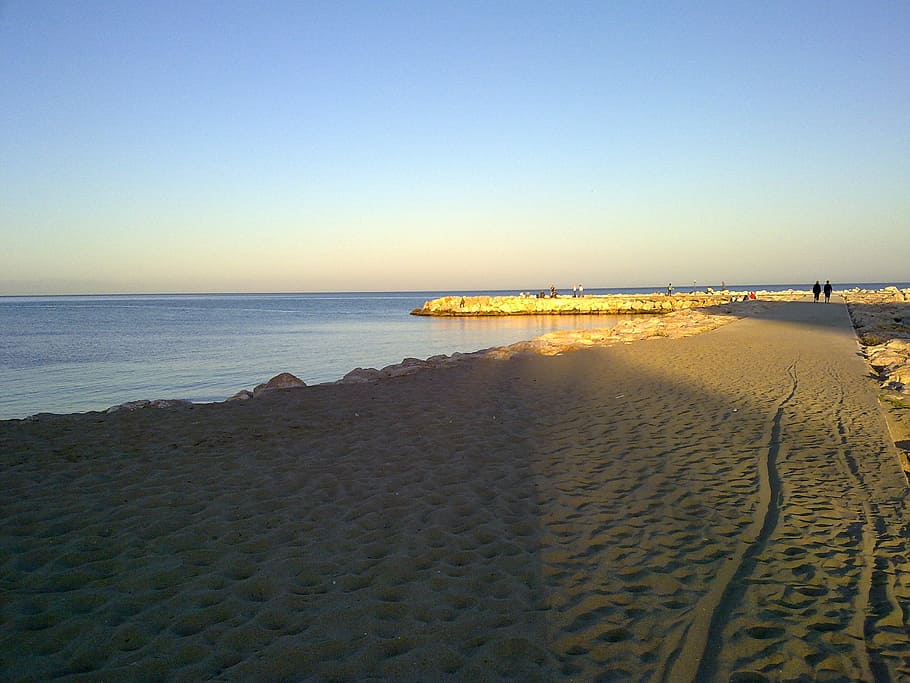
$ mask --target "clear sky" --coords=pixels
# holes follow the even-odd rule
[[[771,1],[673,2],[474,2],[110,0],[96,1],[0,0],[0,293],[204,292],[463,289],[639,286],[691,283],[910,281],[910,2]]]

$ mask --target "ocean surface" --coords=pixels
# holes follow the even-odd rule
[[[526,316],[502,318],[433,318],[412,316],[408,313],[430,299],[445,295],[516,294],[511,291],[272,294],[223,294],[0,297],[0,419],[21,418],[40,412],[67,413],[100,410],[131,400],[177,398],[199,402],[222,401],[242,389],[250,389],[281,372],[291,372],[310,385],[338,380],[355,367],[383,368],[409,357],[424,359],[434,355],[474,351],[529,339],[551,331],[612,326],[621,318],[614,316]],[[812,284],[789,285],[728,285],[738,291],[808,289]],[[588,289],[585,294],[655,292],[652,288]],[[836,289],[853,287],[878,288],[887,283],[838,285]],[[675,292],[690,291],[686,286],[674,286]]]

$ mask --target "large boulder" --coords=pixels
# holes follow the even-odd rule
[[[387,366],[380,371],[384,377],[396,377],[413,374],[419,370],[432,366],[428,361],[415,358],[406,358],[400,363]]]
[[[867,360],[871,368],[877,372],[882,386],[889,389],[904,392],[910,391],[910,341],[903,339],[891,339],[885,343],[875,346],[866,346],[866,353]]]
[[[381,378],[382,374],[379,370],[372,368],[362,368],[358,367],[346,374],[339,382],[346,384],[358,384],[374,382]]]
[[[265,383],[257,386],[253,389],[253,395],[257,396],[265,392],[281,389],[300,387],[305,387],[306,385],[302,380],[287,371],[275,376]]]
[[[878,371],[880,371],[890,366],[904,365],[910,363],[910,341],[898,339],[892,339],[885,343],[874,347],[867,347],[867,356],[869,364]]]
[[[889,368],[886,374],[886,386],[892,389],[900,391],[907,391],[910,387],[910,362],[905,364]]]

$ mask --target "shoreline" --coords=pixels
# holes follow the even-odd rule
[[[722,304],[690,306],[690,298],[679,309],[663,313],[655,313],[644,319],[621,321],[609,328],[553,332],[528,340],[472,352],[437,355],[426,359],[408,358],[382,368],[355,368],[338,380],[309,386],[290,373],[281,373],[251,390],[241,390],[223,401],[206,404],[198,404],[179,399],[137,400],[113,406],[102,412],[109,413],[147,409],[183,409],[197,405],[215,405],[253,399],[278,390],[336,385],[369,384],[486,359],[505,360],[524,354],[552,356],[589,348],[601,348],[658,338],[679,339],[703,333],[762,312],[773,302],[811,301],[811,291],[788,290],[772,292],[759,290],[754,301],[744,292],[725,292],[723,296],[733,295]],[[851,289],[833,294],[845,304],[863,356],[879,388],[879,408],[887,424],[892,443],[899,450],[901,467],[910,484],[910,291],[890,287],[878,290]],[[624,299],[629,295],[608,295]],[[38,418],[39,414],[24,419]]]
[[[289,373],[281,373],[252,390],[242,390],[218,403],[253,398],[258,391],[286,388],[372,382],[403,376],[430,369],[450,366],[480,358],[507,358],[519,353],[535,353],[549,355],[590,347],[632,342],[657,337],[680,338],[707,331],[749,315],[751,311],[760,310],[763,302],[778,302],[810,300],[811,291],[790,290],[778,291],[757,290],[755,300],[748,299],[749,292],[724,291],[722,303],[698,306],[689,305],[693,299],[687,299],[679,309],[662,313],[651,312],[651,316],[644,320],[620,321],[613,327],[554,332],[513,344],[472,351],[441,354],[424,359],[409,357],[380,369],[355,367],[338,380],[308,385]],[[895,286],[877,290],[852,289],[833,293],[846,304],[855,331],[867,357],[873,345],[862,342],[859,330],[865,328],[867,334],[878,335],[867,339],[892,350],[890,366],[879,363],[874,366],[874,372],[886,372],[881,381],[887,386],[891,375],[907,380],[896,391],[910,390],[910,374],[903,374],[900,355],[907,356],[902,360],[910,366],[910,348],[904,349],[900,342],[902,338],[910,339],[910,315],[905,320],[904,329],[888,323],[896,315],[892,308],[910,301],[910,289],[899,290]],[[156,403],[163,407],[190,403],[179,399],[158,399],[111,406],[106,412],[140,403],[140,407]],[[631,295],[606,295],[623,301]],[[863,313],[854,313],[860,305],[867,307]]]
[[[547,355],[583,348],[660,337],[676,338],[708,330],[748,315],[749,306],[759,306],[761,302],[795,301],[812,297],[810,290],[756,290],[756,300],[748,300],[749,292],[730,289],[718,296],[724,301],[710,305],[693,306],[691,302],[705,300],[703,295],[674,294],[670,297],[657,294],[650,298],[657,300],[669,299],[681,302],[678,310],[659,312],[651,310],[648,320],[621,321],[611,328],[554,332],[506,346],[432,356],[425,359],[409,357],[381,368],[353,368],[338,380],[308,385],[289,373],[283,372],[253,389],[242,389],[220,401],[196,402],[178,398],[136,399],[96,410],[73,413],[53,413],[41,411],[21,418],[10,418],[6,420],[30,420],[49,415],[110,413],[123,410],[184,408],[196,405],[214,405],[252,398],[258,393],[281,388],[365,383],[403,376],[438,367],[448,367],[487,356],[505,358],[520,352]],[[871,345],[861,342],[873,373],[881,376],[883,390],[889,390],[897,404],[902,400],[893,396],[910,391],[910,349],[901,343],[902,339],[910,340],[910,332],[887,323],[896,316],[888,307],[910,301],[910,290],[891,286],[875,290],[856,288],[835,291],[834,296],[846,301],[857,336],[864,327]],[[650,300],[639,295],[611,294],[571,298],[541,299],[514,297],[474,297],[481,300],[498,299],[549,303],[578,302],[599,298],[616,301],[608,306],[622,306],[630,300]],[[865,306],[864,318],[852,313],[858,306]],[[460,297],[445,297],[434,301],[452,301]],[[477,317],[489,317],[512,314],[481,314]],[[545,312],[514,315],[549,315]],[[270,387],[268,382],[283,378]],[[591,310],[591,315],[604,312]]]
[[[523,354],[551,356],[588,348],[599,348],[657,338],[677,339],[706,332],[756,314],[773,302],[811,301],[812,292],[795,290],[773,291],[758,290],[755,300],[748,299],[748,293],[730,291],[723,293],[731,298],[722,304],[707,306],[688,306],[693,299],[687,299],[680,309],[663,313],[653,313],[648,317],[620,321],[612,327],[553,332],[526,341],[469,352],[455,352],[422,359],[410,357],[382,368],[353,368],[339,380],[308,385],[292,374],[284,372],[250,390],[243,389],[221,401],[198,403],[183,399],[140,399],[114,405],[106,409],[71,415],[108,414],[141,410],[184,410],[199,406],[215,406],[258,398],[275,391],[337,385],[371,384],[434,370],[450,368],[485,359],[504,360]],[[845,303],[862,354],[878,386],[880,410],[887,423],[891,441],[900,452],[901,467],[910,482],[910,291],[890,287],[877,290],[854,289],[834,292],[834,296]],[[39,412],[16,420],[35,421],[46,417],[70,414]],[[608,295],[623,300],[631,295]]]

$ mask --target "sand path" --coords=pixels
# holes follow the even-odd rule
[[[906,625],[910,583],[906,578],[906,486],[843,306],[783,303],[767,305],[759,315],[696,337],[566,355],[545,368],[553,409],[542,421],[538,437],[543,529],[542,557],[546,560],[551,647],[562,674],[585,680],[710,680],[791,679],[803,674],[815,680],[898,680],[910,673],[910,645]]]
[[[689,339],[658,339],[543,358],[487,359],[367,385],[330,385],[280,392],[243,403],[0,422],[0,514],[0,678],[18,680],[582,680],[898,680],[910,676],[907,485],[876,403],[876,395],[842,304],[769,303],[749,318]]]

